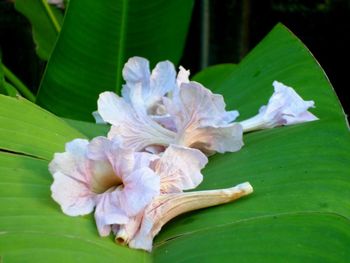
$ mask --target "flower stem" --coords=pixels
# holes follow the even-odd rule
[[[34,95],[30,90],[29,88],[25,86],[25,85],[21,80],[17,78],[14,73],[12,73],[3,63],[1,64],[4,74],[4,75],[15,87],[23,96],[32,102],[35,102],[36,99]]]
[[[61,26],[56,17],[52,11],[52,10],[47,1],[48,0],[42,0],[42,3],[47,13],[51,20],[51,21],[57,32],[58,34],[61,30]]]

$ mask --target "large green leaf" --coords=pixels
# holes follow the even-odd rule
[[[94,0],[80,1],[72,0],[69,4],[62,30],[55,49],[51,57],[38,94],[37,100],[39,104],[60,116],[81,120],[92,120],[91,112],[96,110],[96,101],[100,92],[108,90],[119,91],[122,83],[121,70],[128,58],[134,56],[142,56],[150,59],[152,64],[161,60],[169,59],[176,64],[181,57],[187,30],[192,10],[193,0],[153,0],[149,1],[137,0],[112,0],[98,1]],[[73,98],[76,103],[70,103]]]
[[[280,24],[229,75],[224,68],[210,77],[202,76],[202,80],[224,95],[229,108],[239,108],[242,120],[256,113],[259,107],[267,101],[272,92],[272,81],[276,79],[294,87],[303,98],[315,100],[317,108],[311,111],[321,120],[309,123],[245,134],[245,147],[239,152],[213,156],[204,171],[205,179],[199,189],[211,189],[230,186],[245,181],[250,181],[256,191],[252,195],[234,203],[212,208],[204,209],[181,216],[166,225],[155,241],[155,250],[150,254],[117,246],[110,238],[99,238],[92,217],[71,218],[62,214],[58,206],[50,198],[49,186],[51,181],[47,168],[47,160],[7,153],[0,153],[0,254],[5,262],[23,262],[23,257],[28,262],[107,262],[111,261],[132,262],[310,262],[348,262],[350,257],[348,247],[350,243],[350,140],[348,127],[340,105],[324,73],[310,53],[297,38]],[[0,96],[0,149],[21,152],[47,159],[56,151],[62,151],[65,142],[82,135],[54,116],[26,101]],[[38,139],[44,136],[53,140],[57,135],[57,143],[46,145]],[[84,132],[85,123],[67,121]],[[32,135],[31,140],[25,140],[25,130]],[[11,139],[11,130],[18,139]],[[38,150],[32,140],[38,142]],[[21,146],[15,143],[21,139]],[[216,86],[215,77],[219,78]]]
[[[85,136],[69,126],[64,121],[36,105],[29,102],[21,97],[13,98],[1,95],[0,96],[0,150],[2,149],[8,151],[26,154],[46,159],[51,159],[54,152],[64,150],[64,145],[66,142],[75,138],[85,138]]]
[[[236,203],[209,209],[179,217],[167,226],[156,241],[162,244],[158,248],[175,249],[181,241],[184,248],[193,242],[205,252],[207,262],[213,262],[218,253],[229,254],[234,258],[237,253],[240,261],[255,262],[268,254],[268,258],[273,258],[272,262],[285,261],[279,256],[279,251],[288,251],[288,254],[297,254],[296,259],[307,259],[311,249],[318,255],[313,260],[318,263],[320,258],[326,259],[328,251],[333,251],[334,263],[345,261],[349,255],[345,253],[334,254],[338,247],[337,242],[327,242],[327,239],[320,239],[316,232],[323,227],[322,221],[326,213],[336,214],[340,217],[326,219],[332,222],[325,231],[332,233],[334,239],[339,238],[340,246],[350,245],[350,164],[350,141],[349,130],[340,104],[326,76],[310,53],[296,37],[280,24],[234,69],[229,77],[224,69],[217,76],[219,85],[215,87],[215,91],[224,94],[229,108],[239,108],[242,119],[255,115],[260,106],[266,103],[273,91],[272,84],[273,80],[278,80],[294,87],[303,98],[315,100],[317,108],[312,111],[321,119],[315,122],[245,134],[245,147],[237,153],[213,156],[205,170],[205,179],[200,188],[205,189],[226,187],[248,180],[252,183],[256,192],[251,196]],[[225,240],[222,248],[216,248],[208,252],[207,245],[214,244],[223,232],[233,234],[225,236]],[[249,228],[242,232],[238,230],[239,242],[234,229],[236,224],[248,222],[254,226],[253,230]],[[278,222],[281,229],[271,233],[271,223],[274,217],[283,215],[285,219]],[[310,239],[315,240],[309,244],[303,244],[303,234],[294,232],[298,229],[306,229]],[[276,243],[262,253],[263,241],[262,236],[266,236],[268,244]],[[176,262],[186,251],[182,250],[172,259]],[[231,257],[223,257],[219,262],[231,262]],[[290,246],[289,240],[304,247]],[[314,213],[303,220],[304,213]],[[255,240],[244,241],[246,234],[249,240],[255,235]],[[191,262],[190,256],[180,262]],[[206,80],[209,84],[214,86],[214,80]],[[248,233],[258,228],[258,234]],[[243,251],[249,251],[251,254],[240,254]],[[290,223],[294,221],[295,227],[291,227]],[[314,224],[314,230],[309,226]]]
[[[51,198],[49,187],[51,183],[51,177],[47,169],[47,161],[32,158],[8,153],[0,153],[0,173],[1,177],[0,186],[0,258],[5,263],[16,262],[85,262],[149,262],[149,255],[144,252],[130,250],[120,246],[116,246],[110,238],[99,238],[92,217],[80,217],[72,218],[65,216]]]
[[[55,7],[48,4],[46,0],[15,0],[15,8],[24,15],[25,15],[32,24],[33,38],[36,44],[37,53],[40,58],[44,60],[48,60],[56,42],[60,27],[63,21],[63,15],[62,11]]]

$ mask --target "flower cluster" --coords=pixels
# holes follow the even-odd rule
[[[111,92],[103,92],[98,99],[98,111],[93,113],[97,121],[112,124],[107,137],[96,137],[90,141],[83,139],[76,139],[66,144],[65,153],[56,153],[48,168],[55,178],[51,188],[53,199],[58,203],[65,214],[72,216],[85,215],[94,211],[95,219],[98,231],[101,236],[106,236],[113,232],[117,242],[131,247],[151,251],[154,237],[166,222],[180,214],[193,210],[229,202],[251,193],[253,189],[249,183],[243,183],[231,188],[207,191],[183,192],[196,188],[203,180],[202,170],[208,162],[207,156],[215,153],[234,152],[240,150],[243,145],[243,132],[293,124],[318,119],[307,110],[315,104],[311,101],[304,101],[293,89],[275,81],[273,85],[275,90],[267,105],[262,107],[256,116],[241,122],[234,122],[238,115],[238,111],[226,111],[223,97],[210,91],[200,84],[189,80],[189,72],[181,67],[177,75],[172,63],[165,61],[161,62],[150,72],[149,63],[145,58],[133,57],[125,65],[123,71],[124,83],[121,97]]]

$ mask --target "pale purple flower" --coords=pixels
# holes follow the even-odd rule
[[[126,83],[123,87],[122,91],[122,95],[125,100],[136,108],[142,108],[150,115],[164,115],[165,113],[162,104],[162,98],[176,87],[176,72],[172,63],[168,61],[163,61],[158,63],[151,73],[149,66],[149,61],[144,58],[138,57],[133,57],[128,60],[123,69],[123,76]]]
[[[52,195],[53,199],[60,205],[65,214],[73,216],[90,214],[96,206],[95,215],[96,223],[101,236],[109,235],[111,224],[124,224],[143,210],[151,201],[156,196],[160,194],[160,181],[159,177],[154,171],[149,168],[150,163],[160,157],[146,153],[136,153],[129,149],[123,148],[117,140],[109,140],[103,137],[98,137],[89,142],[83,139],[76,139],[66,145],[65,153],[56,153],[52,161],[49,166],[50,171],[53,175],[54,181],[51,187]]]
[[[153,161],[152,168],[160,178],[160,189],[161,195],[157,197],[158,199],[162,195],[169,194],[180,193],[184,190],[188,190],[196,188],[203,180],[203,176],[200,171],[204,168],[208,161],[207,157],[199,150],[174,145],[170,145],[162,155],[160,159]],[[144,212],[142,211],[125,224],[121,225],[115,230],[116,238],[118,242],[127,244],[134,236],[138,230],[143,219]]]
[[[260,108],[259,113],[255,116],[239,123],[242,125],[244,132],[263,129],[272,128],[279,126],[286,125],[290,125],[317,120],[319,119],[307,110],[314,107],[314,101],[305,101],[297,94],[293,88],[289,87],[278,81],[274,81],[273,84],[274,88],[274,92],[270,99],[267,105]]]
[[[242,127],[237,123],[232,123],[238,115],[238,111],[226,111],[224,101],[222,95],[214,94],[199,83],[194,82],[183,83],[177,93],[175,93],[172,99],[164,98],[164,103],[168,112],[174,119],[176,130],[176,144],[199,149],[207,154],[211,154],[215,152],[223,153],[228,151],[231,152],[237,151],[243,146],[242,135]]]
[[[126,81],[122,91],[123,97],[110,92],[105,92],[100,95],[98,102],[98,115],[106,122],[113,125],[108,135],[109,138],[118,138],[126,147],[141,151],[146,150],[157,153],[171,144],[177,144],[182,146],[196,148],[207,154],[211,154],[216,152],[237,151],[243,146],[241,125],[237,123],[232,123],[238,115],[237,111],[226,111],[223,97],[213,93],[198,83],[188,81],[189,73],[182,66],[177,76],[171,63],[167,61],[158,63],[155,69],[150,73],[148,61],[142,58],[134,57],[127,62],[123,70],[123,75]]]

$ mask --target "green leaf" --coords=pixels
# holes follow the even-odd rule
[[[15,0],[15,8],[25,16],[26,16],[31,23],[32,24],[33,38],[36,44],[37,49],[37,53],[40,58],[44,60],[48,60],[56,42],[59,31],[59,28],[63,21],[63,16],[62,11],[53,6],[48,5],[46,0]]]
[[[60,116],[80,120],[92,120],[91,112],[97,109],[96,102],[99,93],[107,90],[120,91],[122,82],[122,68],[129,57],[136,56],[142,56],[150,59],[151,64],[168,59],[177,64],[181,57],[194,0],[154,0],[150,1],[136,0],[130,0],[80,1],[72,0],[69,4],[63,26],[55,49],[51,57],[39,91],[37,100],[38,104]],[[74,98],[75,103],[69,103]]]
[[[204,84],[208,89],[214,90],[218,88],[226,81],[227,77],[233,73],[237,66],[237,64],[217,64],[219,65],[210,66],[193,76],[191,80],[194,81]]]
[[[243,119],[254,115],[262,104],[266,103],[272,92],[272,80],[278,80],[293,87],[306,100],[313,99],[318,107],[311,111],[319,117],[319,121],[245,134],[245,145],[240,152],[212,156],[204,172],[205,178],[199,189],[212,189],[231,186],[249,180],[255,191],[252,195],[233,203],[197,211],[180,216],[165,226],[155,241],[152,254],[116,246],[112,239],[99,237],[92,217],[66,217],[51,199],[49,187],[52,180],[47,170],[48,161],[9,153],[0,153],[0,254],[4,262],[22,262],[24,258],[29,262],[159,262],[347,262],[350,257],[348,246],[350,242],[350,180],[350,145],[349,130],[342,110],[333,90],[324,73],[310,53],[299,40],[282,25],[278,25],[230,74],[223,75],[218,71],[220,85],[214,90],[223,94],[230,109],[238,108]],[[0,149],[8,139],[8,150],[22,152],[48,159],[54,151],[62,151],[65,142],[82,135],[54,116],[26,101],[0,96]],[[206,80],[214,87],[217,76],[212,76]],[[72,126],[81,127],[85,125],[68,121]],[[30,140],[24,140],[26,133],[31,134]],[[48,143],[57,136],[57,144]],[[45,136],[50,139],[44,143],[40,139]]]
[[[272,82],[278,80],[295,88],[305,100],[313,99],[318,107],[311,111],[321,119],[314,122],[251,133],[244,135],[245,146],[240,152],[213,156],[205,170],[205,179],[199,189],[209,189],[227,187],[249,180],[256,191],[249,197],[234,203],[187,214],[172,221],[157,238],[159,253],[174,253],[167,260],[189,262],[194,258],[204,258],[203,262],[233,262],[232,258],[245,262],[256,262],[258,258],[267,258],[269,262],[281,262],[285,260],[279,252],[288,251],[283,255],[295,255],[293,262],[305,258],[307,262],[320,262],[320,258],[327,259],[327,253],[333,253],[334,258],[333,262],[345,262],[350,255],[346,252],[335,255],[336,250],[350,243],[350,202],[348,197],[350,193],[350,134],[341,106],[327,78],[317,62],[300,41],[282,25],[278,25],[224,80],[220,79],[220,85],[214,90],[223,94],[229,108],[238,108],[241,114],[241,120],[256,114],[260,106],[267,102],[273,91]],[[338,218],[329,218],[329,227],[325,229],[328,236],[321,238],[318,232],[328,223],[321,223],[326,213],[339,214]],[[271,228],[274,216],[282,216],[286,218],[280,221],[279,230]],[[224,247],[214,246],[222,235],[225,241],[220,242]],[[311,260],[309,253],[314,250],[316,257]],[[312,243],[305,244],[304,240],[305,234]],[[187,256],[186,248],[196,250]],[[303,219],[306,213],[315,213],[307,218]],[[157,256],[160,262],[164,261],[164,256]],[[305,233],[294,233],[304,229],[308,229]],[[331,242],[339,237],[340,242]],[[214,77],[207,83],[214,83]],[[244,223],[253,226],[245,228]],[[314,225],[314,230],[309,228],[310,224]],[[290,246],[291,239],[296,245]],[[243,250],[251,253],[241,254]],[[302,214],[297,219],[296,214]],[[267,239],[266,245],[263,236]]]
[[[107,134],[110,128],[110,125],[95,124],[93,123],[68,119],[63,118],[64,122],[65,121],[71,126],[79,131],[83,134],[90,139],[91,139],[98,136],[107,136]]]
[[[99,237],[92,217],[68,217],[61,212],[58,206],[51,198],[49,189],[52,179],[47,169],[48,161],[7,153],[0,153],[0,236],[0,257],[3,262],[53,262],[82,262],[86,263],[93,262],[150,262],[150,256],[145,252],[131,250],[114,244],[112,239]]]
[[[0,95],[0,150],[2,149],[8,151],[26,154],[49,160],[53,157],[53,152],[63,151],[65,143],[75,138],[85,138],[85,136],[71,127],[62,120],[34,104],[20,97],[14,98]]]

